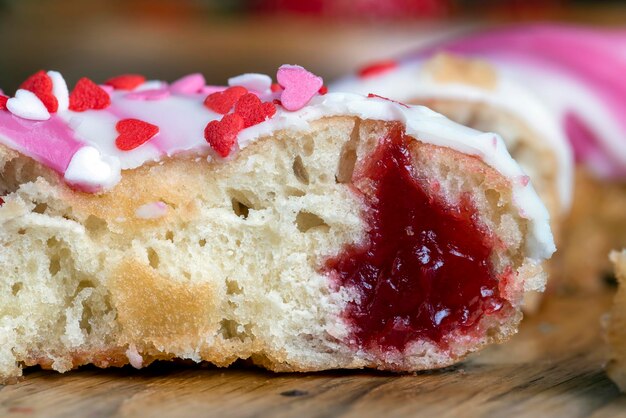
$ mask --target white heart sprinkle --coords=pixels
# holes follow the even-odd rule
[[[63,77],[59,72],[55,71],[48,71],[47,74],[51,78],[53,85],[52,92],[57,99],[58,103],[58,112],[66,111],[69,107],[69,93],[67,85]]]
[[[132,90],[135,92],[143,91],[148,90],[156,90],[161,89],[167,86],[167,83],[164,82],[159,80],[149,80],[140,85],[134,89]]]
[[[65,180],[69,183],[89,192],[95,192],[110,188],[117,184],[121,178],[120,169],[120,162],[118,158],[108,156],[102,157],[100,153],[96,148],[89,146],[84,146],[73,155],[64,175]]]
[[[13,98],[8,99],[6,106],[9,111],[16,116],[23,118],[24,119],[44,121],[50,119],[50,114],[41,100],[33,93],[27,90],[19,89]]]
[[[233,86],[241,86],[247,88],[247,89],[256,91],[260,93],[264,93],[271,88],[272,80],[269,76],[265,74],[251,73],[247,73],[234,77],[228,79],[228,85],[232,87]]]

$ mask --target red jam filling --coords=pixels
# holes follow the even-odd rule
[[[388,136],[382,139],[373,154],[353,178],[354,185],[363,193],[368,208],[369,238],[365,246],[348,246],[335,258],[327,261],[326,270],[338,285],[357,289],[361,299],[349,304],[345,312],[346,319],[352,326],[352,339],[362,348],[403,350],[409,342],[426,338],[444,348],[448,345],[446,338],[454,331],[460,331],[467,335],[482,317],[501,310],[508,302],[500,296],[498,282],[490,261],[493,239],[477,222],[477,211],[468,197],[464,197],[459,205],[451,206],[439,198],[427,193],[415,176],[407,144],[408,139],[400,129],[393,129]]]

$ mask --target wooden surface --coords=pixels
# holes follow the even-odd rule
[[[506,344],[493,347],[457,366],[439,371],[400,376],[387,373],[348,371],[307,374],[275,374],[243,366],[228,369],[166,364],[158,364],[139,371],[129,368],[105,370],[86,368],[63,375],[35,370],[28,371],[23,382],[0,388],[0,417],[29,417],[38,416],[61,417],[205,416],[234,417],[386,417],[409,416],[439,417],[480,416],[507,417],[515,416],[610,417],[626,414],[626,395],[620,395],[616,387],[605,375],[602,368],[606,350],[601,338],[601,320],[610,303],[610,295],[596,297],[563,297],[550,300],[538,315],[525,321],[519,334]]]

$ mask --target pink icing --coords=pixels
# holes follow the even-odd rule
[[[574,113],[569,113],[565,115],[564,122],[565,130],[572,146],[576,160],[579,163],[584,162],[591,167],[594,172],[606,177],[612,178],[619,177],[626,177],[626,168],[613,158],[611,153],[605,153],[597,137],[591,129]]]
[[[203,75],[198,73],[194,73],[183,77],[177,80],[170,85],[170,92],[177,94],[189,94],[201,92],[205,86],[205,79]]]
[[[207,95],[225,90],[228,87],[222,86],[217,86],[207,85],[209,86],[204,86],[200,91],[203,95]]]
[[[73,132],[62,119],[54,115],[47,121],[32,121],[19,118],[5,111],[0,111],[0,135],[14,143],[17,150],[30,156],[60,173],[64,173],[73,155],[84,145],[75,138]]]

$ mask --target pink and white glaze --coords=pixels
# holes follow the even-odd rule
[[[610,30],[554,25],[531,25],[492,30],[464,35],[428,46],[398,61],[399,65],[388,71],[367,78],[349,77],[334,84],[331,89],[364,93],[371,92],[402,100],[412,97],[453,97],[496,104],[515,112],[541,132],[560,154],[563,178],[567,175],[568,150],[563,145],[563,139],[571,145],[577,163],[585,165],[600,178],[613,179],[626,179],[626,55],[626,30]],[[492,91],[458,83],[439,84],[420,73],[423,63],[437,53],[443,51],[488,61],[497,71],[499,82],[497,88]],[[571,182],[563,180],[562,195],[571,189]]]
[[[573,148],[577,162],[585,164],[597,175],[604,178],[626,178],[626,66],[626,30],[609,30],[561,26],[542,25],[487,32],[446,42],[441,47],[448,51],[463,54],[476,55],[515,70],[517,77],[530,87],[555,113]]]
[[[212,150],[202,134],[208,123],[224,116],[208,109],[203,103],[208,92],[222,91],[227,87],[204,86],[200,75],[189,75],[169,85],[163,82],[147,82],[132,91],[110,90],[111,105],[105,109],[76,112],[69,110],[60,111],[44,121],[25,120],[6,111],[0,111],[0,142],[29,156],[62,174],[69,183],[84,191],[101,191],[112,187],[120,180],[120,170],[130,169],[183,152],[193,152],[211,159],[221,159]],[[310,123],[325,117],[343,115],[383,121],[399,121],[405,125],[407,134],[424,142],[451,148],[479,158],[509,179],[513,189],[514,200],[521,216],[530,220],[531,226],[526,234],[529,257],[538,261],[550,256],[555,250],[547,211],[517,163],[511,158],[501,138],[494,134],[480,132],[457,124],[422,106],[409,106],[381,98],[345,93],[319,94],[312,89],[322,83],[301,67],[283,66],[290,74],[290,84],[273,93],[270,76],[249,74],[229,79],[230,86],[244,84],[264,101],[280,100],[284,93],[293,94],[301,103],[301,107],[290,112],[278,103],[274,116],[238,132],[236,148],[243,148],[258,139],[279,130],[298,132],[309,129]],[[133,118],[159,126],[159,132],[147,142],[129,151],[122,151],[115,146],[117,121]],[[161,215],[162,209],[158,202],[149,207],[141,208],[140,215],[149,218]],[[293,70],[301,68],[305,89],[300,91]],[[167,94],[159,93],[166,88]]]

